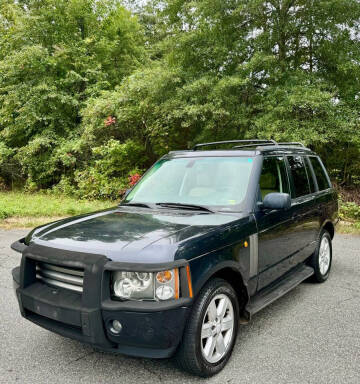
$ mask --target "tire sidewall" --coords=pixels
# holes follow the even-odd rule
[[[233,288],[225,281],[219,279],[217,286],[211,291],[205,293],[205,296],[200,299],[201,303],[201,309],[200,314],[197,319],[196,336],[196,351],[195,351],[199,366],[204,373],[204,376],[211,376],[223,369],[230,357],[235,344],[238,330],[239,320],[239,306],[236,294]],[[212,299],[219,294],[224,294],[230,299],[233,306],[234,314],[234,326],[231,343],[226,353],[221,360],[215,363],[209,363],[203,355],[201,348],[201,333],[203,321],[208,307]]]

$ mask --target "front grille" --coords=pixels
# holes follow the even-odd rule
[[[72,268],[54,265],[46,263],[42,263],[38,262],[36,266],[36,278],[51,286],[59,287],[82,293],[83,292],[83,288],[84,270],[75,268]]]

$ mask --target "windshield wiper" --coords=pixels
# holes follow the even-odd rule
[[[120,208],[122,206],[138,207],[147,208],[151,208],[150,206],[144,203],[122,203],[124,204],[119,204]]]
[[[175,208],[184,209],[195,210],[209,212],[213,213],[215,212],[205,206],[190,204],[177,203],[167,202],[159,202],[161,203],[156,203],[156,205],[164,207],[167,207],[177,209]]]

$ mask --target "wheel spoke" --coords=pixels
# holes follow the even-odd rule
[[[225,351],[225,344],[224,339],[221,333],[220,332],[216,340],[216,351],[221,355],[223,355]]]
[[[226,317],[223,321],[221,327],[221,331],[226,331],[230,329],[232,329],[233,325],[233,319],[230,317]]]
[[[228,304],[228,300],[225,298],[224,298],[220,300],[218,305],[217,308],[217,314],[219,318],[223,318],[225,315],[227,308]]]
[[[204,348],[205,355],[209,358],[211,358],[214,352],[214,351],[216,344],[216,338],[214,337],[209,337]]]
[[[205,323],[202,328],[201,337],[202,339],[211,337],[212,334],[211,329],[211,324],[209,323]]]
[[[215,321],[215,320],[217,316],[217,310],[214,299],[210,304],[208,310],[208,314],[210,322],[211,321]]]
[[[329,247],[328,241],[325,241],[324,248],[324,252],[326,255]]]

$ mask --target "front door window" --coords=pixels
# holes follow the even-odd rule
[[[262,201],[266,195],[270,193],[280,192],[281,193],[289,193],[289,186],[287,174],[286,170],[285,159],[282,157],[275,156],[271,157],[265,157],[263,161],[263,166],[261,175],[260,180],[260,190]]]

